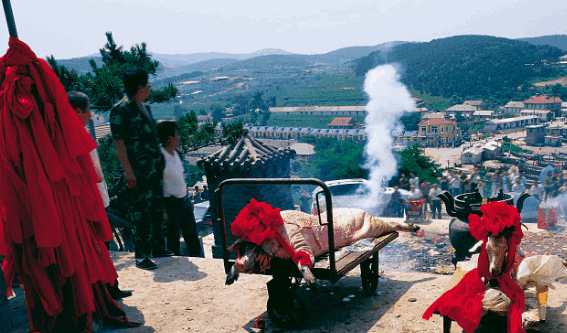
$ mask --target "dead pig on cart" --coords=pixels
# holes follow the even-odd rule
[[[268,204],[262,203],[252,199],[251,203],[243,209],[231,225],[232,233],[239,238],[228,250],[239,251],[239,257],[228,273],[226,284],[232,284],[238,277],[239,272],[254,273],[262,273],[271,267],[271,259],[276,258],[287,260],[292,259],[301,273],[307,284],[312,287],[316,286],[316,279],[311,270],[315,258],[329,251],[328,226],[319,224],[319,217],[294,210],[279,211]],[[417,225],[385,221],[374,217],[360,209],[348,208],[333,209],[333,220],[334,242],[335,248],[340,248],[365,238],[373,238],[394,231],[415,232],[419,230]],[[321,219],[326,220],[326,213],[322,213]]]

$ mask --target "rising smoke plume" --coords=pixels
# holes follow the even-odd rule
[[[405,111],[413,111],[415,107],[415,102],[407,88],[399,80],[399,75],[394,66],[389,64],[376,67],[367,73],[364,84],[364,89],[370,98],[366,108],[368,113],[365,120],[366,129],[368,140],[365,149],[366,160],[364,166],[369,172],[369,186],[370,194],[363,206],[376,207],[377,203],[383,201],[382,197],[387,181],[397,174],[397,161],[392,151],[393,145],[392,130],[404,130],[398,121]]]

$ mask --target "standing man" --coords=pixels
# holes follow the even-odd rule
[[[194,203],[199,203],[203,201],[202,198],[202,191],[201,193],[200,189],[198,185],[194,187],[194,191],[193,196]]]
[[[438,214],[438,218],[441,219],[441,199],[437,196],[444,191],[439,188],[438,188],[436,183],[434,183],[429,193],[429,199],[431,204],[432,218],[435,218],[435,213],[437,210]]]
[[[413,173],[411,173],[410,176],[409,182],[410,188],[412,184],[413,185],[417,188],[419,188],[419,178]]]
[[[401,193],[398,186],[395,186],[390,200],[394,217],[403,217],[403,201]]]
[[[168,248],[177,255],[181,255],[180,250],[180,244],[179,229],[182,230],[183,237],[187,246],[189,256],[198,257],[202,257],[200,242],[197,232],[193,206],[188,195],[187,186],[185,181],[183,164],[179,154],[176,150],[180,145],[180,140],[176,124],[171,121],[166,121],[157,125],[157,132],[166,164],[163,174],[163,187],[165,202],[165,208],[169,219],[168,238]]]
[[[126,195],[130,204],[128,220],[132,223],[134,236],[136,258],[143,260],[136,262],[136,267],[147,270],[158,268],[157,265],[149,258],[171,256],[175,253],[165,249],[162,233],[162,226],[164,214],[163,189],[163,172],[165,165],[165,160],[161,151],[155,125],[149,106],[143,103],[149,96],[151,88],[147,71],[133,67],[124,74],[123,80],[126,96],[112,110],[110,116],[111,129],[118,158],[123,168],[127,184]]]
[[[460,172],[455,175],[453,175],[449,182],[450,184],[452,195],[454,197],[461,194],[461,181],[462,181],[460,177],[461,175],[461,173]]]
[[[429,193],[432,187],[432,184],[427,181],[429,180],[425,179],[424,179],[421,186],[421,191],[424,199],[426,199],[426,203],[424,203],[424,212],[427,213],[427,205],[428,203],[431,207],[431,202],[429,197]]]
[[[469,176],[469,180],[471,185],[471,192],[473,192],[478,188],[478,184],[480,180],[480,176],[479,169],[478,167],[474,167],[474,169],[473,173]]]
[[[409,182],[407,178],[406,179],[405,174],[402,173],[399,179],[399,188],[401,188],[405,190],[408,190],[409,188]]]

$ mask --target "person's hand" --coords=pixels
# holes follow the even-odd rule
[[[127,173],[126,172],[125,176],[127,183],[127,187],[131,189],[136,188],[137,186],[137,179],[134,173],[129,174]]]

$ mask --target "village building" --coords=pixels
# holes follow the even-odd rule
[[[425,107],[421,106],[423,107],[416,107],[414,110],[414,112],[416,112],[420,114],[421,115],[425,114],[426,113],[430,111]]]
[[[461,163],[464,164],[471,164],[475,165],[483,161],[482,157],[483,149],[480,148],[475,146],[467,149],[461,154]]]
[[[540,146],[545,144],[545,140],[547,124],[540,124],[539,125],[535,125],[525,126],[526,130],[526,135],[525,140],[526,144],[534,146]]]
[[[557,147],[561,147],[563,139],[561,136],[554,136],[546,135],[544,138],[544,145],[546,146]]]
[[[481,100],[465,100],[463,103],[463,105],[467,105],[472,106],[476,108],[476,110],[483,110],[487,108],[487,106],[485,102]]]
[[[498,119],[493,119],[488,121],[485,125],[485,130],[492,133],[499,132],[507,133],[512,132],[520,128],[531,125],[537,125],[540,121],[540,117],[532,115],[530,116],[523,116],[510,118]]]
[[[418,136],[425,137],[425,145],[428,147],[438,147],[443,145],[448,146],[453,146],[460,142],[460,131],[455,121],[443,118],[435,118],[433,119],[423,120],[418,125],[419,133],[418,131]]]
[[[366,106],[300,106],[296,107],[270,107],[269,111],[276,114],[283,114],[290,115],[294,114],[309,115],[332,115],[337,116],[341,115],[350,116],[366,116],[367,112],[366,110]]]
[[[253,126],[244,126],[248,131],[248,135],[253,138],[260,139],[276,139],[283,140],[298,139],[307,136],[314,136],[318,138],[325,137],[333,137],[340,140],[351,139],[361,141],[368,139],[365,129],[358,129],[354,128],[350,129],[321,129],[293,127]]]
[[[446,114],[445,112],[427,112],[421,116],[421,120],[424,120],[436,118],[445,118]]]
[[[498,155],[500,155],[502,151],[501,145],[496,141],[490,141],[482,145],[478,144],[463,151],[461,155],[461,162],[464,164],[477,164],[485,160],[496,159]]]
[[[548,110],[529,109],[525,109],[520,112],[520,116],[525,116],[534,115],[539,117],[541,121],[542,122],[546,122],[551,121],[556,118],[555,117],[555,112]]]
[[[552,127],[551,126],[546,128],[546,135],[552,136],[556,136],[563,137],[567,138],[567,127],[564,125],[556,125]]]
[[[487,121],[491,119],[493,119],[494,111],[484,110],[478,110],[473,113],[469,116],[465,122],[467,126],[473,126],[483,124]]]
[[[213,118],[209,115],[198,115],[197,118],[198,126],[201,126],[205,124],[212,124],[213,122]]]
[[[454,114],[457,113],[469,113],[471,114],[478,110],[476,106],[469,105],[463,104],[458,104],[446,109],[446,112]]]
[[[561,105],[562,101],[559,97],[549,97],[545,95],[536,95],[525,101],[524,100],[524,105],[525,109],[546,110],[553,111],[556,116],[560,116]]]
[[[394,144],[400,147],[406,148],[416,144],[420,147],[426,147],[427,142],[425,136],[420,136],[418,131],[393,131],[392,134],[394,140]]]
[[[501,107],[502,111],[508,113],[520,113],[524,108],[524,102],[518,101],[509,101],[505,106]]]
[[[353,128],[356,124],[356,122],[351,118],[353,117],[335,117],[327,126],[332,129],[348,129]]]

